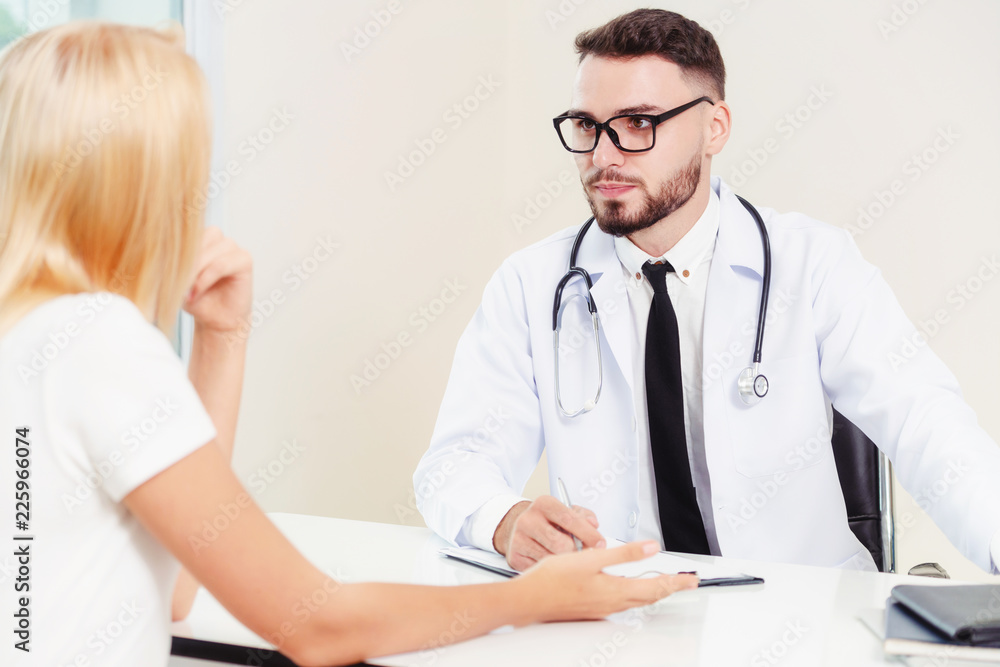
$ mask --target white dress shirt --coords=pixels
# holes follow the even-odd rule
[[[635,408],[639,482],[639,511],[637,539],[654,539],[662,543],[662,539],[650,442],[645,377],[646,328],[654,291],[642,271],[645,262],[667,260],[676,271],[666,274],[666,287],[678,322],[686,438],[693,482],[712,555],[720,555],[711,504],[711,491],[704,447],[702,388],[704,310],[710,268],[719,226],[719,198],[711,189],[710,198],[705,210],[692,229],[661,257],[651,257],[623,236],[615,239],[616,251],[625,273],[633,337],[633,394]]]

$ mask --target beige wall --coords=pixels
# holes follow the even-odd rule
[[[485,3],[452,0],[231,2],[225,17],[226,50],[222,165],[229,161],[236,175],[217,177],[227,230],[254,254],[259,310],[252,336],[235,467],[266,509],[420,525],[412,506],[411,473],[428,442],[458,337],[474,311],[486,281],[506,255],[587,215],[572,162],[559,145],[548,120],[566,107],[574,69],[573,36],[639,3],[562,0]],[[879,209],[879,194],[899,181],[894,201],[856,237],[865,257],[881,267],[909,315],[920,322],[942,310],[948,320],[929,343],[958,376],[985,429],[1000,436],[997,334],[1000,280],[988,281],[960,308],[953,295],[1000,246],[991,182],[997,181],[997,128],[1000,6],[991,0],[818,3],[784,0],[683,1],[669,4],[716,32],[729,68],[728,99],[735,113],[733,137],[713,168],[752,201],[782,210],[799,210],[843,227],[857,224],[859,208]],[[901,564],[937,559],[958,575],[974,572],[924,519],[902,533]],[[392,188],[385,178],[413,151],[436,140],[433,152]],[[354,52],[344,50],[374,17],[392,18]],[[351,386],[369,361],[389,362],[367,386]],[[935,163],[915,172],[912,157],[926,151]],[[279,474],[271,480],[258,472],[269,463]],[[339,246],[330,253],[316,240],[328,238]],[[545,492],[537,474],[528,492]]]

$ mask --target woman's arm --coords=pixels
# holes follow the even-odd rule
[[[601,569],[609,564],[642,557],[642,545],[551,558],[516,580],[493,585],[448,588],[376,584],[340,584],[312,567],[267,519],[236,478],[229,465],[238,413],[246,348],[245,328],[251,301],[251,257],[212,227],[207,229],[185,309],[193,315],[196,325],[188,376],[217,428],[217,439],[141,485],[124,499],[127,508],[185,565],[174,595],[174,619],[186,617],[200,581],[241,621],[302,665],[348,663],[370,656],[427,647],[480,635],[501,625],[572,618],[597,618],[639,604],[646,604],[697,582],[692,576],[633,581],[602,574]]]
[[[188,370],[188,375],[217,431],[216,444],[227,461],[232,457],[243,380],[247,338],[249,334],[247,318],[252,298],[252,262],[249,254],[223,235],[218,228],[208,227],[204,232],[201,249],[195,267],[191,289],[184,307],[193,316],[195,324]],[[172,604],[172,617],[174,621],[186,618],[193,604],[200,583],[186,570],[182,569],[175,586]]]
[[[189,377],[216,428],[218,434],[215,443],[227,461],[231,460],[243,377],[246,343],[243,338],[230,342],[223,334],[198,328],[196,323],[188,371]],[[194,602],[199,586],[198,582],[187,569],[182,569],[175,585],[172,603],[172,619],[176,621],[186,618]]]
[[[303,667],[352,663],[377,655],[423,649],[480,635],[506,624],[522,625],[541,621],[602,618],[611,613],[652,602],[678,590],[697,586],[697,578],[686,575],[633,580],[602,574],[601,569],[611,564],[641,558],[659,549],[655,543],[636,543],[616,549],[587,551],[551,557],[517,578],[496,584],[448,587],[367,583],[345,584],[335,581],[312,566],[269,521],[236,478],[218,446],[210,443],[144,483],[123,499],[128,508],[235,617]],[[228,525],[219,531],[222,517]]]

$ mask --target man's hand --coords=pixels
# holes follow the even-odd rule
[[[494,534],[493,543],[498,552],[506,556],[507,561],[514,570],[523,571],[550,555],[575,551],[573,536],[579,538],[585,548],[604,548],[607,544],[597,529],[598,523],[596,516],[592,511],[578,506],[569,509],[552,496],[544,495],[532,502],[523,501],[513,506],[500,522]]]
[[[245,323],[250,311],[252,299],[252,260],[249,254],[215,227],[206,227],[203,235],[202,246],[195,263],[192,283],[183,308],[193,316],[197,328],[220,333],[235,331]]]

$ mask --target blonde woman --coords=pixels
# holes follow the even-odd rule
[[[203,233],[203,191],[208,178],[210,136],[205,84],[196,64],[183,52],[180,32],[78,22],[32,35],[10,46],[0,58],[0,448],[0,485],[6,530],[15,532],[15,558],[5,562],[1,612],[16,632],[4,642],[2,665],[164,665],[168,658],[170,620],[187,614],[198,580],[241,621],[302,666],[351,663],[371,656],[418,649],[441,635],[459,610],[472,620],[466,639],[502,626],[554,620],[598,618],[697,585],[689,575],[631,581],[603,574],[602,567],[647,556],[657,545],[646,543],[553,557],[514,580],[482,586],[437,587],[335,582],[306,562],[254,504],[229,467],[246,350],[232,334],[250,311],[252,266],[248,255],[216,231]],[[166,338],[180,306],[195,318],[193,349],[187,376]],[[206,542],[202,528],[224,512],[231,526]],[[322,590],[329,601],[303,614],[301,602]]]

